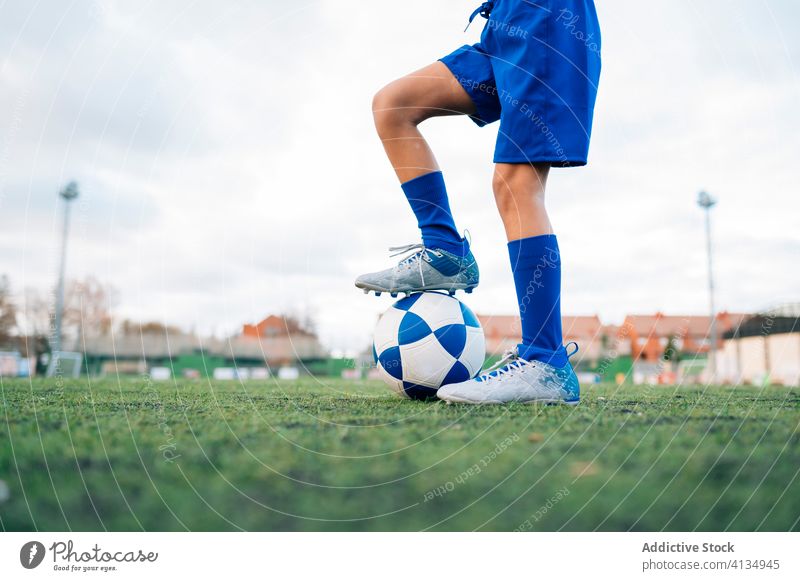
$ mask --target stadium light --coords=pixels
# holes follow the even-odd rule
[[[718,201],[705,191],[700,191],[697,198],[697,205],[705,211],[705,224],[707,248],[707,258],[709,301],[710,315],[711,319],[710,326],[709,373],[710,371],[710,378],[709,383],[713,384],[716,383],[716,366],[717,332],[715,301],[714,292],[712,246],[712,237],[710,211]]]
[[[66,255],[69,228],[70,208],[70,202],[78,197],[78,184],[72,180],[60,191],[59,195],[64,201],[62,236],[59,275],[57,287],[54,328],[50,361],[47,372],[47,376],[52,376],[56,373],[58,364],[57,360],[62,348],[61,342],[62,336],[62,323],[64,303]]]

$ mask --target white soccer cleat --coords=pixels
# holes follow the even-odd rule
[[[449,403],[483,404],[530,403],[561,403],[576,406],[580,400],[580,386],[570,362],[560,369],[546,363],[521,359],[515,350],[506,354],[493,369],[471,380],[442,386],[437,393],[437,397]]]
[[[409,293],[434,290],[446,291],[452,295],[458,290],[463,290],[470,294],[479,283],[479,270],[471,250],[463,258],[441,249],[430,249],[421,244],[411,244],[409,245],[390,248],[393,257],[406,252],[412,253],[404,258],[394,267],[377,272],[364,274],[356,278],[355,285],[367,294],[371,291],[378,296],[384,292],[390,293],[393,298],[399,293]]]

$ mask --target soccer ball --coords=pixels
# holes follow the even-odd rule
[[[436,292],[420,292],[408,296],[394,303],[379,319],[374,334],[373,353],[380,375],[389,386],[400,395],[414,399],[427,399],[435,397],[437,389],[443,385],[469,380],[480,372],[485,356],[485,338],[478,319],[471,310],[457,299],[447,294]]]

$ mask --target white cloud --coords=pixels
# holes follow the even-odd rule
[[[360,272],[390,264],[385,247],[416,240],[415,224],[371,126],[370,99],[379,86],[478,38],[482,19],[461,33],[475,1],[404,2],[186,3],[142,7],[139,3],[4,5],[0,10],[0,126],[3,136],[0,163],[0,260],[17,288],[52,284],[59,224],[55,192],[67,179],[79,179],[83,193],[70,246],[69,274],[93,273],[122,289],[122,313],[223,333],[274,310],[311,308],[319,318],[322,335],[333,348],[356,348],[366,341],[376,316],[389,302],[356,293],[351,280]],[[603,29],[603,71],[589,167],[552,172],[547,196],[565,259],[564,309],[616,319],[631,311],[704,312],[706,303],[702,215],[693,202],[699,188],[707,188],[721,199],[714,211],[720,308],[745,311],[799,296],[794,266],[800,244],[797,193],[800,121],[794,109],[800,93],[797,68],[800,43],[789,26],[800,10],[793,2],[687,2],[617,0],[597,3]],[[490,191],[491,155],[497,127],[478,129],[465,119],[449,118],[429,121],[424,128],[444,169],[459,227],[470,229],[483,274],[482,287],[467,300],[477,312],[513,312],[515,303],[502,229]]]

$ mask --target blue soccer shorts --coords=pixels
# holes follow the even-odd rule
[[[480,126],[500,120],[494,158],[494,163],[547,163],[561,167],[586,165],[592,126],[593,113],[601,67],[601,36],[593,0],[497,0],[483,3],[470,17],[471,22],[478,13],[487,19],[479,43],[462,47],[441,59],[468,93],[477,108],[472,119]]]

